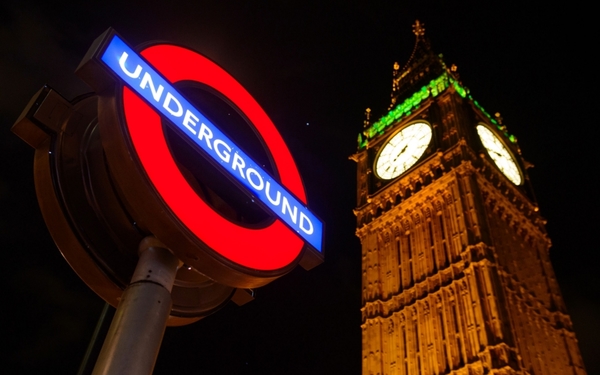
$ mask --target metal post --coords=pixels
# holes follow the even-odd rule
[[[179,260],[154,237],[147,237],[140,243],[139,250],[140,257],[129,286],[124,291],[95,366],[92,375],[115,375],[119,374],[136,375],[148,375],[152,373],[172,306],[171,292],[179,263]]]

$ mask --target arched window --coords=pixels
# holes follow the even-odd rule
[[[446,322],[444,314],[444,309],[442,304],[442,300],[440,295],[436,295],[436,313],[437,321],[439,328],[440,332],[438,336],[442,349],[440,352],[441,357],[440,360],[444,367],[446,373],[449,369],[448,345],[447,338],[447,331]]]

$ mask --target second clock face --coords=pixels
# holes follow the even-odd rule
[[[505,176],[516,185],[520,185],[523,181],[521,173],[514,158],[499,138],[493,132],[483,125],[478,125],[476,128],[482,143],[491,158],[496,165]]]
[[[427,123],[421,122],[417,122],[407,126],[394,135],[384,144],[375,161],[375,172],[378,177],[385,180],[393,179],[406,171],[418,161],[427,149],[432,137],[432,129]]]

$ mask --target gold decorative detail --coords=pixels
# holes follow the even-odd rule
[[[503,119],[500,113],[498,112],[497,111],[494,115],[494,116],[500,125],[504,124],[503,123]]]
[[[525,169],[529,169],[534,167],[534,164],[525,160],[523,160],[524,167]]]
[[[425,28],[423,23],[422,23],[418,20],[416,20],[414,25],[413,26],[413,32],[417,37],[422,36],[424,36],[425,32]]]

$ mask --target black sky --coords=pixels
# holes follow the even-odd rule
[[[256,300],[242,307],[232,305],[192,326],[167,329],[155,374],[361,374],[360,303],[360,243],[354,235],[355,166],[347,157],[356,150],[356,139],[368,106],[378,118],[389,104],[392,64],[406,62],[415,41],[410,29],[416,18],[423,22],[435,52],[443,53],[447,64],[457,64],[462,81],[488,113],[501,112],[510,132],[517,136],[524,158],[536,166],[529,172],[552,243],[551,256],[575,329],[589,374],[600,373],[600,360],[594,355],[600,342],[600,278],[597,265],[598,199],[597,80],[591,10],[572,1],[553,8],[546,2],[539,6],[459,1],[380,2],[352,1],[210,1],[132,1],[125,5],[110,1],[53,4],[43,1],[2,2],[0,6],[0,168],[0,235],[4,242],[2,272],[5,299],[2,305],[3,366],[18,374],[76,372],[103,304],[73,273],[52,242],[37,206],[32,178],[33,150],[8,130],[33,94],[46,82],[68,99],[90,90],[72,73],[94,39],[111,25],[132,45],[151,40],[164,40],[186,45],[210,57],[240,81],[271,116],[292,151],[304,179],[311,208],[327,223],[325,263],[309,272],[299,269],[258,290]]]

